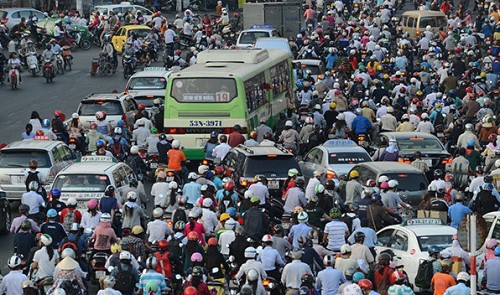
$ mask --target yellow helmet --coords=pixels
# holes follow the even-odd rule
[[[337,105],[336,102],[331,102],[329,106],[330,109],[335,109]]]
[[[486,78],[486,72],[481,72],[480,75],[481,78]]]
[[[359,172],[356,170],[352,170],[349,174],[349,178],[351,179],[359,177]]]
[[[227,213],[222,213],[220,216],[219,220],[221,221],[221,222],[229,219],[230,217],[231,216]]]
[[[113,243],[115,244],[112,244],[110,249],[113,254],[116,253],[121,252],[122,250],[121,245],[117,243]]]
[[[442,103],[438,102],[435,104],[435,108],[437,108],[435,109],[442,108]]]
[[[385,79],[389,79],[389,75],[388,74],[384,74],[383,77]]]
[[[423,92],[419,90],[419,91],[416,92],[416,95],[419,96],[423,95]]]

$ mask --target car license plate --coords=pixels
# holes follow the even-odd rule
[[[69,148],[73,150],[77,147],[76,146],[75,144],[69,144]]]
[[[96,279],[100,279],[102,277],[106,276],[106,272],[104,271],[96,271],[95,276]]]
[[[12,175],[14,176],[10,176],[11,179],[11,183],[14,184],[23,184],[24,182],[24,176]]]
[[[432,164],[432,159],[424,159],[424,162],[430,167],[432,167],[433,163]]]
[[[168,176],[170,177],[166,177],[166,182],[170,182],[174,180],[174,177],[172,176]]]
[[[270,189],[274,190],[279,189],[279,181],[269,181],[268,184],[268,189]]]
[[[150,163],[150,168],[152,169],[156,169],[158,167],[158,163]]]

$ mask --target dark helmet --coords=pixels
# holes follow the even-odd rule
[[[282,225],[281,224],[277,224],[274,226],[274,230],[275,234],[278,233],[282,233],[284,229]]]
[[[303,188],[305,184],[304,180],[301,178],[300,178],[295,181],[295,185],[300,188]]]
[[[492,183],[493,181],[493,177],[490,175],[488,174],[484,176],[483,179],[485,183]]]
[[[28,205],[22,204],[19,207],[19,212],[20,214],[27,213],[29,212],[30,208]]]
[[[389,265],[390,259],[391,261],[391,256],[387,253],[381,253],[378,258],[379,264],[382,265]]]
[[[475,172],[479,174],[483,174],[484,173],[484,169],[483,167],[478,165],[477,167],[476,165]]]
[[[303,275],[301,279],[302,284],[313,284],[314,280],[314,278],[311,273],[307,273]]]
[[[334,190],[335,188],[335,181],[332,179],[327,179],[326,183],[325,184],[325,188],[328,190]]]
[[[298,294],[301,295],[308,295],[310,294],[310,290],[307,288],[309,287],[303,286],[301,287],[300,288]],[[305,276],[308,274],[304,275]]]
[[[32,225],[30,221],[27,219],[26,219],[22,221],[21,225],[21,229],[26,230],[30,230],[32,229]]]
[[[271,140],[272,140],[273,136],[271,132],[266,132],[264,135],[264,139]]]
[[[365,238],[365,234],[363,232],[359,231],[355,233],[354,237],[356,242],[363,242]]]
[[[434,172],[434,177],[437,178],[441,178],[443,174],[442,170],[440,169],[436,169]]]
[[[441,252],[442,248],[438,246],[434,245],[431,245],[428,249],[428,253],[429,255],[438,254]]]

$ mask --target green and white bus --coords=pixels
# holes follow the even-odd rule
[[[236,49],[232,50],[207,50],[198,54],[196,64],[171,75],[168,80],[165,99],[164,120],[165,132],[181,142],[187,158],[191,160],[200,160],[204,158],[203,148],[213,130],[221,134],[228,134],[232,132],[234,124],[239,124],[243,129],[243,133],[248,133],[258,126],[260,119],[264,118],[272,128],[279,115],[293,102],[293,76],[292,61],[289,54],[285,51],[274,49]]]

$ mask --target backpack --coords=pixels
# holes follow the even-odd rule
[[[172,217],[172,223],[175,227],[176,222],[182,220],[180,221],[184,221],[186,223],[188,222],[186,213],[184,209],[176,209],[173,216]]]
[[[122,145],[121,140],[117,140],[119,141],[115,141],[112,146],[114,156],[115,155],[118,159],[122,158]]]
[[[161,256],[159,252],[156,252],[155,254],[157,262],[157,265],[156,272],[161,274],[166,278],[170,279],[173,275],[171,262],[169,257],[170,253],[168,252],[163,253]]]
[[[178,237],[180,238],[176,238],[172,236],[172,238],[170,242],[169,243],[169,247],[168,249],[171,254],[178,258],[180,258],[182,254],[182,250],[180,245],[182,241],[184,238],[184,236]]]
[[[498,202],[496,198],[491,191],[488,191],[481,188],[479,193],[477,195],[474,204],[475,211],[479,212],[482,216],[483,215],[490,212],[496,211]]]
[[[220,214],[225,213],[227,209],[227,208],[232,207],[236,208],[232,199],[232,194],[229,192],[225,190],[223,190],[222,193],[223,197],[221,201],[219,203],[219,210]],[[227,202],[227,206],[226,204]]]
[[[116,281],[114,288],[115,289],[119,291],[123,294],[129,294],[133,288],[134,288],[136,283],[133,276],[132,277],[131,269],[126,271],[127,270],[122,270],[121,263],[119,264],[118,265],[118,271],[115,277]]]
[[[396,152],[387,152],[387,149],[383,154],[382,161],[397,161],[398,159],[398,153]]]
[[[79,257],[79,249],[76,243],[76,241],[72,241],[68,239],[62,244],[61,249],[62,250],[63,250],[67,248],[71,248],[75,253],[75,256],[78,257]]]
[[[33,172],[29,171],[25,181],[26,190],[29,192],[29,184],[33,181],[37,182],[40,186],[40,181],[38,176],[39,172],[40,171],[37,171]]]
[[[420,288],[427,289],[431,288],[431,281],[434,274],[433,264],[433,260],[425,260],[419,265],[418,270],[415,279],[415,285]]]
[[[76,218],[75,211],[77,209],[72,210],[68,209],[64,218],[62,224],[66,232],[69,232],[70,229],[72,224],[76,222]]]
[[[340,218],[340,221],[344,222],[347,226],[350,233],[352,233],[352,227],[353,221],[355,218],[356,217],[352,217],[347,214],[343,214]]]

